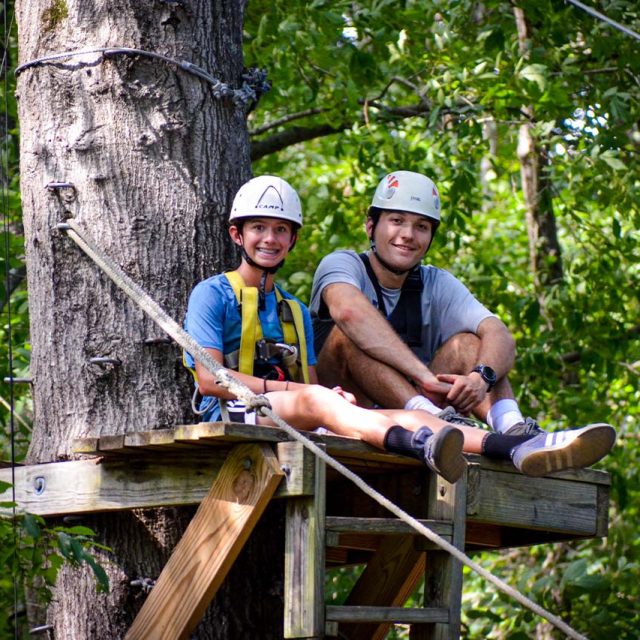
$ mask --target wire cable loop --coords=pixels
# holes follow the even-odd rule
[[[210,83],[213,96],[218,99],[231,98],[237,107],[245,107],[257,101],[261,95],[270,90],[270,85],[266,78],[266,70],[253,68],[246,70],[242,77],[242,84],[240,88],[233,88],[228,84],[213,76],[206,70],[189,61],[175,59],[165,55],[141,49],[126,47],[97,47],[56,53],[44,56],[24,63],[16,68],[15,75],[19,75],[28,69],[34,68],[69,58],[99,53],[101,58],[108,58],[120,55],[140,56],[158,60],[177,67]],[[96,64],[100,59],[87,63],[80,63],[81,67],[87,64]]]

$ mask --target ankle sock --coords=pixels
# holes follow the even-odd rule
[[[525,421],[516,401],[512,399],[501,399],[491,406],[487,415],[487,422],[495,432],[502,433],[506,431],[514,425]]]
[[[413,432],[408,430],[403,427],[398,425],[394,425],[386,432],[383,445],[385,450],[402,455],[413,457],[422,460],[422,448],[418,448],[413,445]]]
[[[481,446],[482,454],[488,457],[496,459],[510,460],[513,449],[523,443],[536,436],[529,435],[515,436],[504,435],[496,433],[488,433],[484,439]]]
[[[426,411],[434,415],[436,415],[441,412],[441,409],[423,395],[415,395],[407,401],[404,407],[405,410],[421,410]]]

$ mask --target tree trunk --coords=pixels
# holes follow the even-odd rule
[[[544,170],[548,163],[548,155],[544,146],[539,144],[532,133],[534,116],[532,106],[525,106],[521,109],[530,120],[520,126],[517,151],[521,169],[521,178],[526,210],[526,218],[529,240],[530,267],[539,294],[546,286],[562,282],[563,274],[561,247],[558,239],[549,174]],[[520,7],[513,7],[519,39],[519,52],[528,59],[529,29],[524,12]],[[541,304],[543,300],[540,294]]]
[[[194,421],[189,408],[190,384],[177,346],[152,340],[163,336],[159,331],[55,225],[71,217],[178,321],[182,320],[189,292],[197,281],[229,265],[235,254],[226,236],[226,216],[234,192],[251,175],[245,110],[228,98],[215,98],[210,83],[167,62],[147,57],[93,53],[26,68],[17,79],[21,128],[21,170],[30,310],[35,419],[28,463],[71,458],[73,438],[126,433]],[[145,0],[17,0],[21,65],[40,57],[74,50],[107,47],[131,47],[194,63],[234,88],[243,85],[242,29],[245,1],[193,0],[188,3]],[[57,638],[115,639],[124,635],[142,601],[142,593],[128,584],[133,578],[156,577],[189,518],[175,510],[93,516],[87,519],[114,553],[102,555],[113,586],[110,595],[96,596],[93,580],[86,571],[64,568],[48,614]],[[224,620],[201,626],[198,637],[232,637],[221,633]],[[110,358],[112,363],[92,364],[91,358]],[[45,188],[60,181],[74,186]]]

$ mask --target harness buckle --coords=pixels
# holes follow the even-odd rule
[[[296,346],[283,343],[276,342],[272,340],[264,338],[256,342],[255,355],[256,360],[262,362],[266,362],[275,357],[281,358],[282,362],[286,367],[290,367],[296,363],[298,355],[298,350]]]

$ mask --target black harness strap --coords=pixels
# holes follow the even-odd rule
[[[422,306],[421,301],[423,286],[419,265],[410,271],[402,287],[400,297],[396,306],[391,314],[387,314],[381,287],[366,253],[358,254],[363,263],[377,296],[379,310],[388,320],[394,329],[406,344],[410,346],[420,346],[422,342]]]

